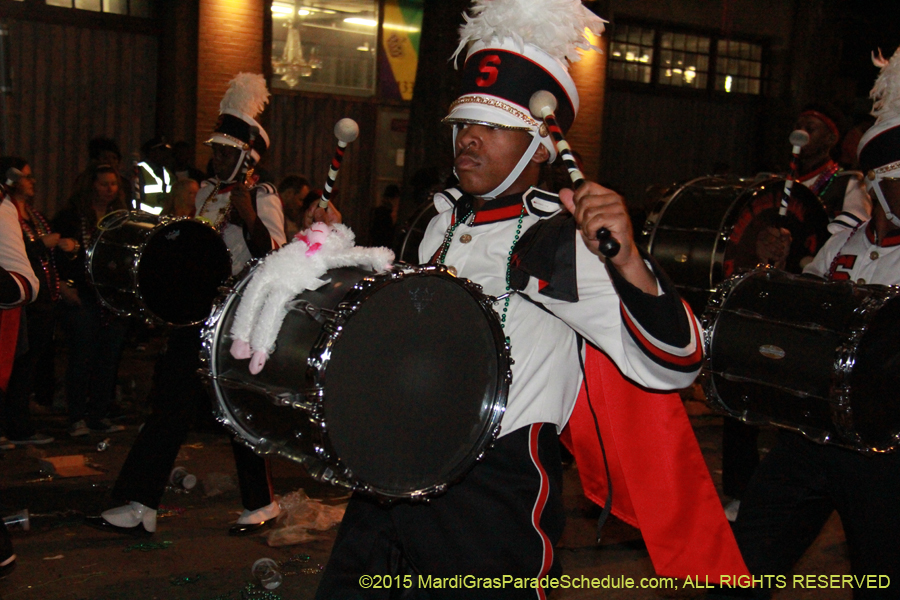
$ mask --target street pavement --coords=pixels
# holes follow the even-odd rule
[[[56,442],[43,446],[21,447],[0,453],[0,514],[9,518],[26,508],[30,515],[30,531],[11,528],[18,560],[16,570],[0,583],[0,600],[179,600],[312,599],[335,536],[335,529],[316,533],[313,540],[288,546],[270,547],[262,533],[245,537],[229,537],[226,530],[242,511],[228,437],[211,427],[191,434],[176,462],[200,481],[190,492],[169,487],[163,499],[157,533],[150,538],[133,538],[95,530],[82,524],[83,517],[115,506],[108,494],[146,413],[146,397],[160,337],[152,337],[147,349],[127,348],[120,372],[123,433],[70,439],[65,415],[47,409],[35,415],[40,430],[56,437]],[[566,469],[564,487],[567,526],[558,550],[565,573],[574,576],[638,580],[655,576],[639,531],[611,516],[599,546],[595,543],[597,509],[582,496],[576,464]],[[849,574],[847,553],[838,518],[834,515],[822,534],[794,571],[803,574]],[[275,491],[280,497],[299,490],[327,505],[341,506],[348,492],[310,479],[299,465],[274,458],[272,468]],[[710,414],[702,403],[686,397],[686,407],[716,485],[720,486],[721,417]],[[701,598],[704,589],[660,590],[608,589],[603,591],[569,589],[550,595],[557,600],[613,599]],[[276,560],[283,572],[283,584],[264,595],[250,572],[255,560],[266,557]],[[802,590],[789,588],[775,593],[775,600],[850,600],[850,590]],[[62,478],[46,459],[73,455],[98,472],[92,475]],[[108,449],[98,451],[98,444],[108,437]],[[771,440],[771,433],[764,432],[763,443]]]

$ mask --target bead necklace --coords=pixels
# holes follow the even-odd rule
[[[452,239],[453,235],[460,224],[464,223],[467,225],[471,225],[471,223],[474,219],[474,211],[469,210],[465,215],[451,224],[446,232],[439,251],[439,255],[436,260],[437,264],[443,264]],[[455,276],[455,268],[451,271]]]
[[[518,220],[516,230],[508,253],[505,276],[506,286],[505,293],[500,297],[504,299],[504,305],[500,316],[501,326],[504,330],[506,322],[512,292],[511,287],[511,265],[514,249],[520,238],[524,219],[527,212],[525,205],[523,204]],[[446,233],[443,241],[437,253],[437,258],[432,260],[438,264],[443,264],[453,238],[453,235],[460,224],[469,221],[465,224],[471,225],[471,221],[474,220],[474,211],[469,211],[465,216],[451,224]],[[455,269],[449,268],[452,274],[456,274]],[[509,336],[506,336],[506,342],[509,343]]]
[[[229,198],[216,214],[215,218],[211,223],[214,228],[221,233],[228,223],[226,216],[230,207],[231,202],[229,193]],[[209,196],[205,199],[200,211],[197,212],[197,217],[208,220],[204,213],[208,204],[217,197],[222,181],[218,180]]]
[[[818,196],[821,196],[830,185],[836,175],[840,170],[840,165],[837,163],[832,161],[809,188],[812,192]]]
[[[518,221],[516,231],[508,254],[505,279],[506,283],[505,298],[504,305],[501,316],[501,327],[505,329],[507,314],[511,296],[511,265],[514,249],[520,238],[524,217],[527,211],[525,205],[523,204]],[[509,335],[505,339],[509,344]]]
[[[25,209],[28,215],[27,219],[19,217],[20,225],[25,235],[31,243],[41,240],[42,237],[52,233],[50,226],[44,217],[39,213],[26,204]],[[52,302],[59,299],[59,276],[55,264],[54,253],[51,251],[40,257],[40,261],[46,283],[50,292]]]

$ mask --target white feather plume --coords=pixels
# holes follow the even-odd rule
[[[604,30],[605,21],[584,7],[581,0],[475,0],[469,14],[464,14],[465,23],[460,29],[460,42],[453,59],[471,42],[481,41],[487,44],[509,38],[519,45],[520,51],[524,51],[524,44],[536,46],[551,56],[561,61],[567,59],[571,62],[579,61],[581,57],[578,50],[601,50],[590,44],[585,34],[586,28],[598,37]]]
[[[240,73],[231,80],[220,105],[220,114],[228,109],[239,111],[253,118],[262,112],[270,96],[264,77],[260,74],[246,73]]]
[[[869,95],[874,102],[871,114],[880,121],[900,116],[900,50],[899,48],[887,62],[882,56],[880,50],[877,58],[873,53],[873,63],[877,66],[881,67],[881,71]]]

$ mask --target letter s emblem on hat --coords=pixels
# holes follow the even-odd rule
[[[482,59],[479,66],[479,72],[483,75],[476,79],[476,85],[479,87],[490,87],[496,82],[499,72],[495,65],[499,65],[501,63],[499,55],[495,54],[489,54]]]

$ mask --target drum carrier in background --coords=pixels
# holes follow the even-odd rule
[[[760,262],[756,255],[756,240],[759,233],[768,225],[786,227],[792,233],[792,244],[785,270],[798,274],[802,269],[800,262],[804,257],[813,257],[828,237],[828,217],[818,198],[803,185],[794,185],[786,217],[780,223],[777,218],[785,181],[775,177],[761,177],[753,180],[730,177],[701,177],[680,185],[666,188],[663,197],[655,203],[642,231],[647,241],[647,249],[669,276],[696,314],[702,313],[710,295],[719,283],[732,275],[755,268]]]
[[[216,229],[203,222],[187,218],[161,217],[140,211],[119,210],[106,215],[98,225],[98,235],[87,252],[87,264],[89,277],[104,305],[119,314],[142,318],[153,323],[180,326],[202,323],[209,315],[220,288],[231,274],[231,254]]]
[[[472,467],[497,435],[511,380],[511,354],[492,302],[475,283],[450,275],[444,266],[413,267],[398,265],[392,271],[376,275],[355,267],[328,270],[325,286],[299,294],[292,300],[274,350],[259,375],[250,374],[247,361],[231,357],[231,328],[238,303],[254,271],[237,281],[233,290],[220,298],[202,333],[203,356],[218,418],[258,453],[278,455],[303,464],[313,478],[371,494],[381,499],[418,498],[442,492]]]
[[[834,444],[865,453],[889,452],[900,447],[900,288],[829,281],[763,268],[735,277],[723,283],[710,300],[703,318],[706,356],[703,375],[708,403],[730,415],[748,423],[769,423],[799,432],[814,441]]]

